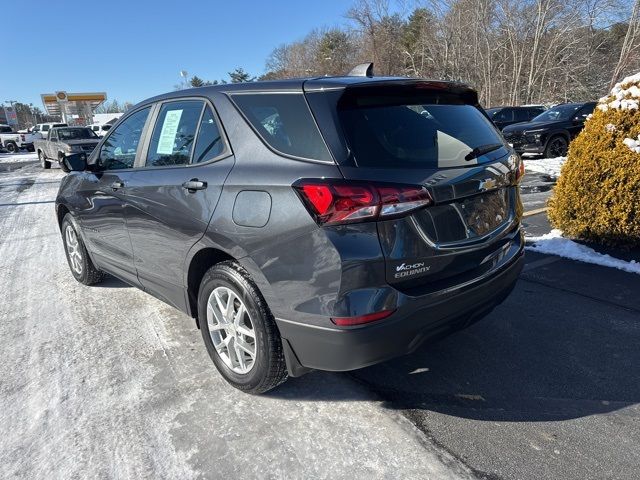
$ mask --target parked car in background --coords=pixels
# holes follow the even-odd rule
[[[510,125],[503,129],[503,135],[518,153],[524,153],[541,154],[548,158],[566,156],[570,141],[580,133],[588,116],[593,112],[597,102],[584,102],[582,103],[570,103],[558,105],[546,111],[534,118],[529,122]]]
[[[50,129],[58,127],[64,127],[69,126],[65,123],[53,122],[47,123],[41,123],[37,124],[33,127],[32,132],[35,136],[34,138],[46,138]]]
[[[97,136],[102,137],[110,130],[111,126],[110,124],[93,124],[88,126],[88,128],[91,128]]]
[[[173,92],[141,102],[122,117],[91,155],[75,154],[63,160],[74,172],[62,179],[55,206],[71,273],[82,284],[96,284],[104,271],[148,292],[196,318],[208,352],[221,375],[236,388],[253,393],[267,392],[290,376],[299,376],[311,369],[338,371],[357,369],[415,350],[426,339],[464,328],[483,317],[510,294],[523,264],[523,237],[520,225],[521,206],[517,184],[523,172],[522,162],[479,108],[477,92],[462,84],[414,79],[349,76],[230,84]]]
[[[60,163],[64,171],[67,167],[61,162],[66,156],[75,153],[79,153],[90,154],[99,142],[99,139],[91,129],[87,127],[56,127],[48,130],[48,135],[46,139],[39,139],[35,141],[34,145],[38,155],[41,165],[45,170],[51,168],[51,161],[55,161]]]
[[[527,122],[545,111],[544,107],[538,106],[524,106],[520,107],[498,107],[490,108],[485,110],[487,114],[494,124],[501,130],[505,127],[512,124],[522,122]]]
[[[29,133],[21,133],[14,131],[12,127],[8,125],[4,125],[0,124],[0,147],[5,149],[10,153],[16,153],[21,149],[25,149],[29,151],[34,151],[34,136]]]

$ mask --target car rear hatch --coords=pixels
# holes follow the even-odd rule
[[[326,109],[326,103],[310,87],[307,97],[320,126],[346,180],[367,185],[384,192],[385,186],[420,187],[428,192],[429,202],[395,214],[383,215],[384,204],[376,220],[379,239],[385,258],[387,282],[401,289],[409,290],[428,284],[442,287],[489,269],[502,258],[517,233],[521,212],[517,183],[521,170],[521,161],[504,142],[501,136],[477,105],[477,96],[473,90],[458,84],[418,81],[379,81],[351,85],[336,93],[324,96],[332,104],[333,114]]]

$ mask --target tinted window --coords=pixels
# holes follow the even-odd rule
[[[303,94],[237,94],[232,97],[236,104],[266,143],[278,152],[297,157],[321,160],[332,160],[322,139],[304,98]]]
[[[514,110],[512,109],[505,108],[495,113],[492,119],[495,122],[508,122],[513,120],[514,118]]]
[[[529,120],[535,115],[531,115],[531,110],[527,109],[515,109],[514,121],[519,122],[524,122]]]
[[[415,95],[408,98],[376,97],[368,97],[361,102],[339,109],[339,115],[350,147],[359,166],[385,168],[431,168],[470,164],[464,159],[475,147],[502,144],[502,140],[495,128],[479,110],[470,105],[422,103],[419,95]],[[424,98],[430,102],[435,100]]]
[[[47,132],[50,128],[50,126],[48,125],[43,125],[42,127],[42,131],[45,132]]]
[[[150,111],[150,106],[132,114],[113,130],[101,148],[99,160],[101,167],[107,170],[133,168],[137,150],[147,117]]]
[[[560,105],[547,110],[533,119],[536,121],[557,121],[568,120],[574,116],[577,111],[583,105],[568,104],[564,105]]]
[[[97,137],[91,129],[87,128],[62,128],[57,130],[59,138],[62,140],[73,140],[92,139],[96,139]]]
[[[585,120],[588,115],[592,114],[595,108],[595,104],[589,104],[585,106],[576,114],[581,118]]]
[[[12,131],[11,127],[7,127],[3,126],[1,127],[0,128],[0,133],[11,133]]]
[[[193,158],[193,163],[202,163],[217,157],[221,155],[225,150],[225,146],[220,129],[217,123],[214,115],[209,106],[207,106],[201,122]]]
[[[56,130],[50,130],[52,131],[48,134],[50,135],[50,140],[57,141],[58,135]]]
[[[202,111],[203,101],[181,101],[163,104],[160,110],[149,147],[146,163],[147,166],[167,166],[188,164],[194,144],[197,127]]]
[[[102,131],[108,131],[111,127],[111,125],[107,124],[106,124],[101,127]]]

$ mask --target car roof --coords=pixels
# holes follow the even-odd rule
[[[462,88],[472,90],[467,85],[457,82],[418,78],[398,77],[388,77],[340,76],[330,77],[308,77],[279,80],[273,80],[222,84],[181,90],[167,93],[147,99],[138,104],[133,108],[160,101],[183,97],[206,95],[215,92],[229,93],[250,92],[260,93],[281,91],[279,92],[294,91],[298,92],[307,91],[320,91],[340,89],[355,85],[390,83],[400,83],[433,82],[443,85],[447,85],[453,88]]]

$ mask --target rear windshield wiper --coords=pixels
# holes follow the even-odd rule
[[[500,143],[492,144],[483,145],[476,147],[470,152],[465,156],[465,160],[468,161],[495,150],[496,150],[504,145]]]

